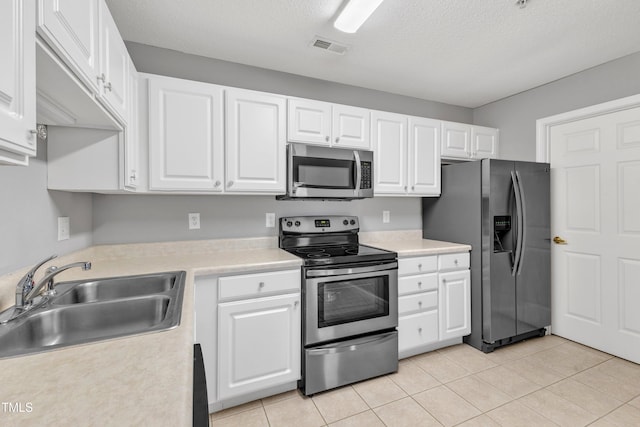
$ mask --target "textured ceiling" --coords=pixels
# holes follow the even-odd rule
[[[345,34],[334,29],[332,23],[343,2],[335,0],[106,0],[124,39],[199,55],[440,102],[469,107],[476,107],[540,85],[635,52],[640,51],[640,0],[528,0],[525,8],[518,7],[513,0],[385,0],[356,34]],[[316,34],[347,45],[349,49],[343,56],[308,46]]]

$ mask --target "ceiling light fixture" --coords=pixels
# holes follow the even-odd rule
[[[351,33],[355,33],[360,27],[372,14],[381,3],[384,0],[348,0],[348,2],[334,22],[334,27],[342,32]]]

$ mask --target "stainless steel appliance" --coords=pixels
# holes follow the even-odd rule
[[[450,165],[442,167],[442,196],[438,199],[423,198],[423,237],[471,244],[471,334],[465,338],[466,342],[485,352],[489,352],[500,346],[531,337],[545,334],[545,327],[551,324],[550,298],[550,164],[489,159]]]
[[[295,143],[288,143],[287,148],[287,188],[286,195],[276,197],[280,199],[338,199],[347,200],[373,197],[373,155],[372,151],[324,147]]]
[[[377,376],[398,371],[398,345],[396,328],[398,323],[397,267],[397,253],[359,244],[358,235],[359,225],[357,216],[324,216],[320,217],[288,217],[280,219],[280,247],[302,258],[303,327],[302,376],[300,387],[306,395]]]

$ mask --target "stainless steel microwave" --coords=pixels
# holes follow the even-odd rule
[[[287,146],[287,191],[285,196],[278,196],[278,199],[332,199],[347,200],[373,197],[373,152],[365,150],[355,150],[342,148],[324,147],[290,142]]]

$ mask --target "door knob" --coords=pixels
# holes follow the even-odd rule
[[[568,244],[567,243],[567,241],[562,238],[558,236],[556,236],[553,238],[553,242],[557,244],[564,245]]]

